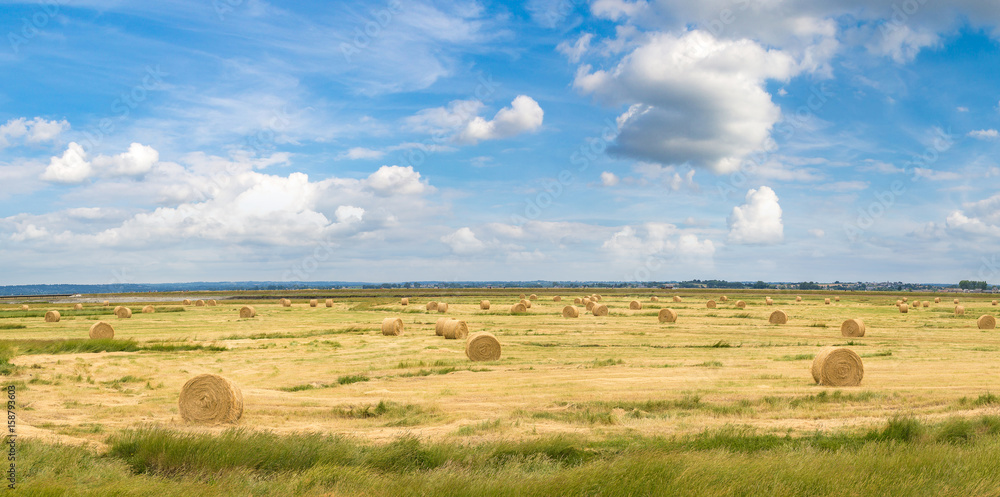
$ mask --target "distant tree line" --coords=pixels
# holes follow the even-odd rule
[[[990,287],[986,281],[962,280],[959,283],[959,288],[965,290],[986,290]]]

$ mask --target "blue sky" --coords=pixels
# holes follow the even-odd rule
[[[0,284],[276,280],[674,280],[694,278],[783,281],[886,280],[915,282],[1000,281],[1000,4],[990,1],[899,1],[874,7],[858,1],[709,1],[535,0],[522,3],[392,1],[365,3],[216,0],[143,4],[96,0],[0,3],[0,256],[4,261]]]

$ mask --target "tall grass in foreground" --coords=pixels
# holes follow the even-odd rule
[[[800,438],[760,434],[736,427],[679,438],[618,437],[594,442],[564,436],[522,441],[498,441],[471,445],[444,442],[426,443],[409,436],[378,446],[343,437],[317,434],[278,435],[236,429],[218,435],[177,433],[154,428],[127,431],[109,437],[109,453],[97,456],[82,448],[52,445],[33,440],[20,446],[19,466],[30,469],[21,473],[20,488],[29,494],[126,495],[393,495],[545,496],[550,495],[679,495],[688,496],[771,495],[811,496],[818,495],[992,495],[1000,485],[1000,472],[996,472],[996,455],[1000,450],[1000,417],[988,416],[971,419],[953,419],[933,426],[908,418],[892,420],[881,429],[855,434],[817,434]]]

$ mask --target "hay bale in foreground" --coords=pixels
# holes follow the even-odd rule
[[[190,299],[184,299],[182,302],[183,305],[191,305],[192,303]]]
[[[592,312],[594,316],[607,316],[609,312],[607,305],[601,304],[596,304],[592,303]]]
[[[679,296],[674,296],[672,300],[674,300],[672,301],[678,303],[682,302],[682,298]]]
[[[787,315],[784,311],[780,310],[776,310],[770,315],[769,319],[769,323],[774,324],[786,324],[788,319]]]
[[[908,313],[908,304],[902,303],[898,306],[900,313]]]
[[[954,309],[954,313],[956,316],[960,316],[965,314],[965,310],[964,306],[960,305],[956,305]]]
[[[444,323],[445,323],[452,318],[442,317],[437,320],[435,324],[435,336],[444,336]]]
[[[659,300],[660,299],[656,296],[652,296],[650,299],[651,302],[658,302]]]
[[[465,339],[469,334],[468,324],[464,321],[455,319],[448,319],[443,326],[443,335],[445,339]]]
[[[845,320],[842,324],[841,331],[843,337],[864,337],[866,330],[864,322],[859,318]]]
[[[744,309],[746,307],[746,303],[744,301],[740,300],[738,300],[735,304],[736,307],[740,309]]]
[[[404,330],[404,325],[402,319],[389,317],[383,319],[381,328],[383,336],[398,336],[402,334]]]
[[[520,303],[515,303],[517,304],[512,305],[510,309],[510,313],[516,315],[523,314],[527,313],[527,308],[524,304]]]
[[[449,305],[446,303],[442,302],[438,302],[437,305],[437,312],[441,313],[445,313],[449,310]]]
[[[254,306],[244,306],[240,308],[239,315],[240,318],[252,318],[256,316],[256,312]]]
[[[324,303],[326,308],[332,308],[334,304],[334,303],[333,299],[326,299]]]
[[[144,307],[143,306],[142,313],[155,313],[155,309],[152,305],[148,305]]]
[[[185,421],[202,424],[212,424],[235,423],[241,418],[243,411],[243,397],[239,388],[229,380],[221,376],[212,374],[201,374],[187,381],[182,387],[178,403],[181,416]]]
[[[102,321],[98,321],[89,328],[89,337],[92,339],[112,339],[114,336],[114,329],[109,323]]]
[[[717,303],[713,300],[709,300],[708,302],[707,300],[706,306],[707,308],[712,309],[716,308]]]
[[[560,296],[554,296],[553,299],[554,302],[560,302],[562,301],[562,297]]]
[[[563,308],[562,312],[562,316],[566,318],[575,318],[579,317],[579,310],[577,307],[568,305]]]
[[[205,302],[209,306],[217,306],[217,300],[213,299],[211,299]]]
[[[465,350],[468,358],[473,361],[495,361],[500,359],[501,355],[501,345],[498,339],[492,334],[488,332],[478,332],[468,337]]]
[[[309,304],[309,306],[314,308],[318,306],[318,300],[316,299],[310,299]]]
[[[591,301],[586,303],[585,307],[587,311],[592,311],[597,304],[594,302]]]
[[[78,303],[74,305],[74,309],[77,310],[81,310],[83,309],[83,305],[79,303]]]
[[[50,310],[45,313],[44,320],[46,322],[59,322],[61,317],[59,312],[55,310]]]
[[[132,312],[130,308],[126,307],[120,307],[115,311],[115,315],[119,318],[132,318]]]
[[[941,298],[940,297],[936,297],[934,300],[935,303],[939,303],[941,302]]]
[[[426,311],[436,311],[437,309],[438,303],[435,301],[430,301],[432,302],[428,302],[425,306]]]
[[[677,312],[672,309],[668,308],[662,308],[658,313],[658,322],[663,323],[667,322],[671,323],[675,322],[678,316]]]
[[[995,329],[996,325],[996,320],[994,316],[986,314],[981,316],[977,319],[977,325],[979,329],[987,330],[988,329]]]
[[[481,300],[480,305],[480,309],[483,310],[489,310],[491,306],[491,302],[488,300]]]
[[[407,306],[409,303],[409,299],[405,297],[404,297],[400,299],[400,304],[404,306]]]
[[[642,309],[642,305],[639,301],[635,300],[632,300],[629,304],[629,309],[634,310],[640,310]]]
[[[863,363],[860,357],[850,349],[834,347],[826,347],[821,349],[814,359],[811,370],[814,381],[821,385],[838,387],[847,386],[857,386],[861,383],[864,373]]]
[[[525,305],[525,307],[529,309],[532,308],[532,303],[531,301],[526,299],[523,299],[519,302]]]
[[[206,306],[206,302],[203,300],[200,299],[195,301],[195,306],[202,307]]]
[[[585,305],[586,305],[592,302],[592,299],[588,298],[590,297],[586,297],[582,299],[582,304]]]

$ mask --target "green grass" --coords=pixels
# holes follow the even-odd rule
[[[289,387],[281,387],[279,390],[290,392],[294,392],[317,389],[328,388],[360,382],[370,381],[370,377],[363,375],[348,375],[338,377],[337,382],[325,383],[314,383],[302,384]]]
[[[100,316],[113,316],[114,307],[92,307],[80,310],[68,309],[58,309],[61,317]],[[0,319],[15,318],[44,318],[45,314],[51,308],[23,311],[19,310],[7,311],[0,311]],[[183,307],[156,307],[156,313],[186,312]],[[132,310],[135,312],[141,308],[138,307]],[[54,308],[59,306],[51,306]]]
[[[50,354],[92,353],[103,352],[136,352],[140,351],[165,352],[203,350],[208,351],[226,351],[225,347],[211,345],[187,344],[142,343],[129,339],[125,340],[111,339],[56,339],[50,340],[32,339],[22,340],[0,340],[0,357],[7,356],[8,358],[17,355]]]
[[[18,324],[0,324],[0,330],[22,329],[24,329],[28,327],[26,325]]]

